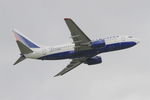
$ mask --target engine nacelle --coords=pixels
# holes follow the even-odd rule
[[[96,49],[97,48],[101,48],[105,46],[105,40],[101,39],[96,41],[95,41],[91,43],[91,47]]]
[[[85,61],[86,64],[91,65],[102,63],[102,61],[101,57],[97,56],[90,58]]]

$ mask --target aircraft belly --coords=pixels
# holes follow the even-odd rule
[[[56,54],[51,54],[44,56],[43,56],[37,59],[48,60],[54,60],[65,59],[69,58],[73,55],[74,51],[64,51],[66,52],[54,53]]]
[[[131,42],[120,42],[118,43],[108,44],[104,47],[99,49],[99,51],[100,53],[113,51],[118,50],[119,50],[131,47],[135,45],[137,43]]]
[[[97,51],[93,49],[93,50],[80,51],[80,52],[73,51],[69,51],[58,53],[48,55],[44,56],[43,56],[37,59],[48,60],[53,60],[66,59],[78,58],[82,57],[86,57],[93,56],[99,53],[95,52]]]
[[[74,54],[74,57],[78,58],[83,57],[90,57],[95,55],[99,53],[99,51],[98,53],[96,49],[91,49],[93,50],[89,50],[77,52]]]

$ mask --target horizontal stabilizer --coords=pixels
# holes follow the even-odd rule
[[[22,55],[23,54],[28,54],[34,52],[32,50],[25,45],[19,41],[16,41]]]
[[[13,65],[15,65],[19,63],[25,59],[26,59],[23,55],[21,56],[20,57]]]

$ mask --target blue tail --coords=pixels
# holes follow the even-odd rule
[[[17,41],[19,41],[25,45],[29,48],[41,48],[36,44],[34,43],[26,37],[20,34],[18,34],[20,33],[15,30],[13,30],[16,40]]]

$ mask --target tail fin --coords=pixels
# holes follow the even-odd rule
[[[16,41],[21,53],[20,56],[21,54],[20,58],[12,65],[15,65],[26,59],[26,56],[25,58],[24,54],[28,54],[33,52],[31,49],[26,46],[21,42],[20,41]]]
[[[34,52],[30,49],[33,48],[39,48],[39,46],[34,43],[26,37],[20,34],[18,34],[20,33],[15,30],[13,30],[16,40],[18,46],[21,53],[21,54],[20,58],[13,64],[15,65],[22,61],[26,58],[24,55],[24,54],[28,54]]]
[[[19,41],[29,48],[41,48],[39,46],[25,36],[21,34],[16,30],[13,30],[14,36],[15,34],[16,41]]]

